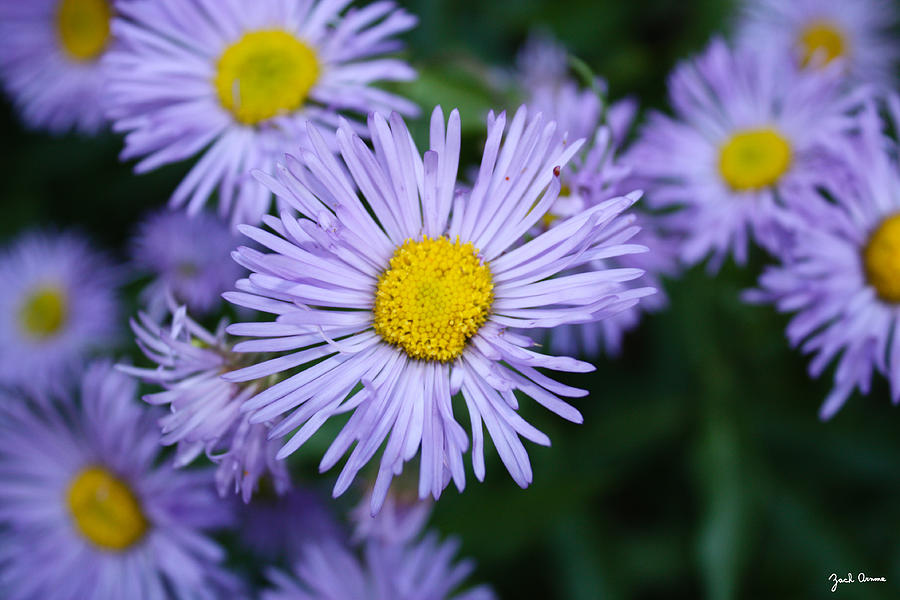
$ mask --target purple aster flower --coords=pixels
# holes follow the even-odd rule
[[[18,600],[48,598],[63,600],[99,599],[220,598],[225,589],[235,592],[236,582],[220,567],[224,551],[205,534],[208,530],[229,524],[231,518],[225,504],[216,499],[209,470],[174,471],[170,463],[158,464],[158,432],[151,413],[135,402],[136,383],[105,363],[95,363],[83,374],[80,403],[40,404],[7,401],[0,404],[0,475],[5,483],[0,489],[0,586],[6,598]]]
[[[110,23],[113,12],[113,2],[109,0],[0,0],[0,77],[29,127],[60,133],[73,128],[85,133],[95,133],[105,124],[104,109],[104,73],[99,60],[111,44]]]
[[[550,350],[555,354],[570,355],[580,353],[593,357],[604,351],[613,357],[620,353],[624,334],[637,326],[644,311],[658,311],[666,306],[667,298],[662,289],[662,276],[675,276],[678,270],[677,257],[679,246],[672,236],[665,234],[661,226],[662,218],[634,210],[635,226],[641,228],[631,240],[632,250],[613,258],[599,259],[591,264],[581,266],[578,271],[583,272],[608,268],[638,268],[644,275],[633,280],[620,282],[619,287],[623,290],[651,287],[658,291],[632,307],[605,319],[579,324],[561,325],[544,334],[550,341]],[[594,143],[586,150],[577,155],[560,174],[562,184],[560,196],[547,212],[538,227],[542,230],[552,227],[568,217],[633,190],[629,175],[632,169],[621,161],[611,127],[599,123],[599,110],[593,130],[583,124],[575,130],[595,132]],[[571,115],[576,108],[573,103],[562,101],[555,108]],[[586,107],[593,106],[597,96],[591,91],[582,92]],[[555,115],[548,110],[552,106],[545,105],[544,114]],[[589,114],[587,109],[576,114]],[[623,126],[621,131],[626,131],[631,126]]]
[[[596,356],[603,352],[611,356],[621,355],[624,336],[639,325],[643,312],[651,313],[660,311],[668,307],[668,298],[663,289],[663,277],[675,277],[679,271],[677,260],[678,242],[660,226],[662,218],[635,211],[635,223],[641,230],[631,239],[631,243],[645,247],[650,251],[623,255],[614,259],[598,261],[594,268],[612,267],[637,269],[644,273],[639,279],[621,283],[623,290],[647,285],[657,292],[642,299],[638,304],[602,320],[581,324],[561,325],[549,331],[549,350],[554,354],[570,355],[580,353],[586,356]]]
[[[231,250],[238,245],[235,237],[226,223],[204,212],[191,216],[182,211],[163,210],[150,216],[141,225],[133,242],[132,257],[138,269],[152,273],[156,277],[142,294],[142,300],[151,315],[161,318],[167,307],[167,298],[172,297],[179,303],[184,303],[193,314],[207,314],[221,303],[221,294],[232,286],[234,281],[240,277],[241,270],[230,257]]]
[[[555,124],[538,116],[529,120],[523,106],[506,128],[506,115],[489,115],[487,141],[479,175],[471,191],[455,195],[460,143],[460,120],[455,110],[446,125],[440,107],[432,113],[430,150],[421,157],[401,117],[373,115],[369,123],[374,152],[345,124],[336,133],[343,165],[332,155],[325,139],[312,125],[308,133],[315,149],[287,159],[276,179],[259,171],[256,175],[303,218],[287,212],[264,219],[275,234],[248,225],[240,229],[273,253],[240,248],[235,258],[254,273],[225,297],[233,303],[278,315],[275,321],[231,325],[229,333],[256,338],[235,345],[236,352],[277,352],[283,355],[225,375],[229,381],[252,381],[281,372],[284,379],[243,404],[255,423],[285,415],[271,435],[294,433],[278,454],[282,459],[297,450],[330,416],[351,411],[350,418],[323,458],[319,468],[328,470],[357,442],[336,482],[335,495],[342,493],[386,441],[372,497],[372,512],[377,512],[392,479],[420,449],[419,494],[437,497],[452,477],[459,490],[464,488],[463,454],[470,440],[454,416],[450,399],[459,392],[471,418],[474,473],[479,480],[484,477],[484,426],[513,478],[523,488],[533,480],[531,466],[520,436],[546,446],[550,439],[519,416],[516,389],[568,420],[581,422],[581,414],[558,396],[579,397],[586,393],[558,383],[535,370],[540,367],[577,372],[591,371],[593,366],[570,358],[535,354],[531,340],[510,330],[598,320],[632,306],[648,289],[620,291],[619,283],[641,275],[635,269],[608,269],[555,278],[556,273],[634,249],[624,243],[635,231],[629,217],[618,217],[638,196],[614,199],[581,212],[524,245],[519,243],[557,199],[561,185],[556,175],[582,145],[557,140]],[[373,213],[359,201],[358,188]]]
[[[142,157],[135,170],[143,172],[202,153],[201,157],[171,198],[172,206],[187,205],[188,213],[198,212],[212,192],[218,188],[220,214],[230,216],[232,223],[258,223],[271,204],[271,193],[248,175],[253,168],[273,173],[279,157],[303,139],[307,119],[334,129],[341,118],[375,111],[417,113],[416,105],[371,85],[378,81],[409,81],[416,74],[404,61],[383,56],[402,47],[394,36],[411,28],[417,19],[388,1],[344,11],[351,0],[259,0],[252,2],[209,0],[138,0],[120,8],[122,17],[114,21],[113,28],[123,44],[109,55],[111,117],[117,131],[127,132],[123,159]]]
[[[311,600],[321,598],[383,600],[490,600],[496,597],[487,586],[479,586],[454,594],[474,570],[474,564],[467,560],[459,562],[453,560],[460,546],[454,539],[441,543],[434,532],[421,535],[424,519],[416,520],[417,529],[408,531],[410,537],[384,536],[368,537],[362,540],[360,551],[348,546],[343,539],[326,536],[305,545],[291,575],[275,570],[270,570],[269,577],[276,589],[263,591],[262,600]],[[394,506],[390,499],[381,514],[375,517],[366,515],[362,518],[386,521],[376,531],[386,531],[384,525],[403,521],[404,517],[394,517],[389,514]]]
[[[559,198],[548,210],[535,232],[539,232],[577,213],[634,189],[628,178],[631,168],[620,160],[622,142],[632,127],[637,108],[636,102],[629,99],[617,102],[607,107],[598,92],[606,87],[605,82],[598,80],[596,90],[584,90],[563,71],[552,79],[526,75],[534,68],[529,62],[552,64],[560,53],[565,57],[565,51],[546,38],[540,45],[532,42],[520,56],[521,82],[527,94],[529,108],[556,120],[560,131],[573,137],[594,140],[560,172],[561,190]],[[553,353],[570,355],[581,352],[590,356],[597,355],[602,349],[613,355],[620,353],[623,334],[637,325],[643,310],[658,310],[666,304],[666,296],[660,292],[635,306],[603,320],[574,325],[561,325],[540,336],[550,338],[550,348]],[[641,278],[619,284],[623,290],[650,285],[661,291],[660,274],[672,275],[675,271],[675,245],[663,237],[652,216],[635,213],[642,230],[631,241],[651,251],[626,254],[616,258],[581,267],[581,271],[611,267],[638,268],[645,272]]]
[[[107,343],[112,338],[117,317],[117,305],[115,291],[118,274],[106,258],[95,251],[82,236],[71,233],[32,232],[21,236],[0,252],[0,382],[8,386],[23,386],[32,391],[59,390],[72,380],[87,351]]]
[[[893,402],[900,401],[900,265],[900,175],[897,164],[897,144],[886,140],[875,108],[869,104],[860,117],[861,131],[859,138],[845,142],[839,153],[856,179],[849,183],[843,178],[825,188],[832,201],[813,191],[792,198],[792,207],[798,218],[793,246],[781,256],[781,264],[768,268],[760,278],[759,289],[747,294],[750,301],[773,302],[781,312],[796,312],[787,329],[787,336],[791,344],[814,356],[810,365],[810,375],[817,376],[837,358],[833,389],[820,409],[820,416],[826,420],[838,411],[855,388],[865,394],[869,392],[873,369],[884,374],[890,382]],[[894,96],[894,106],[900,106]]]
[[[177,444],[175,467],[182,467],[190,463],[202,452],[217,464],[216,481],[220,495],[224,496],[230,487],[241,493],[244,501],[248,502],[263,475],[270,474],[279,494],[291,484],[284,462],[275,460],[276,446],[268,438],[269,423],[252,423],[240,410],[241,405],[257,391],[258,383],[236,384],[224,381],[220,376],[248,357],[234,355],[226,338],[224,321],[213,334],[192,320],[183,306],[174,310],[171,327],[162,328],[145,314],[139,314],[139,321],[130,321],[138,344],[147,357],[159,366],[154,369],[119,365],[121,370],[144,381],[162,386],[164,391],[145,395],[143,400],[154,405],[169,405],[171,413],[160,420],[163,444]]]
[[[740,42],[755,50],[764,45],[772,45],[792,54],[797,65],[818,67],[839,59],[844,63],[842,70],[855,83],[870,83],[894,88],[896,60],[900,54],[900,48],[893,31],[898,22],[897,6],[889,0],[749,0],[745,4],[744,16],[739,29]]]
[[[626,159],[645,190],[651,208],[681,209],[670,221],[685,238],[680,254],[684,262],[694,264],[711,255],[709,270],[716,271],[729,253],[742,265],[746,260],[750,235],[768,250],[777,251],[784,237],[780,224],[782,198],[818,184],[829,171],[822,167],[822,149],[853,128],[855,121],[847,112],[858,104],[858,97],[842,93],[840,72],[832,67],[819,70],[798,70],[773,48],[767,46],[732,50],[719,38],[699,57],[679,66],[670,77],[669,91],[675,117],[653,113]]]

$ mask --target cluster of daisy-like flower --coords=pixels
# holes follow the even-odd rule
[[[669,95],[674,115],[651,114],[626,158],[647,196],[648,206],[666,212],[668,233],[680,239],[679,260],[688,266],[704,261],[713,274],[729,255],[741,266],[746,263],[751,242],[764,250],[778,262],[761,275],[758,289],[747,291],[746,300],[773,304],[781,311],[796,313],[786,332],[791,343],[814,355],[809,374],[820,375],[835,358],[834,387],[819,411],[823,420],[835,415],[855,388],[868,394],[874,370],[888,378],[894,402],[900,401],[900,335],[894,334],[900,303],[900,209],[897,129],[900,105],[892,74],[900,48],[891,38],[890,26],[898,21],[893,4],[883,0],[849,2],[760,0],[748,3],[734,45],[716,38],[702,54],[678,66],[669,79]]]
[[[273,561],[288,556],[294,569],[270,569],[264,598],[400,599],[487,598],[488,589],[463,585],[471,564],[453,562],[456,546],[423,532],[429,508],[451,481],[462,492],[466,483],[466,454],[478,481],[486,476],[485,446],[490,442],[515,483],[526,488],[534,478],[524,440],[547,446],[550,438],[520,415],[519,402],[535,402],[570,422],[583,420],[570,400],[587,394],[543,372],[582,373],[594,368],[573,356],[617,355],[643,313],[666,306],[661,280],[705,259],[714,272],[729,255],[744,263],[751,240],[778,259],[746,297],[798,313],[788,329],[789,340],[816,354],[810,370],[817,374],[839,355],[834,391],[821,411],[830,417],[856,387],[867,393],[873,369],[885,375],[900,400],[900,202],[897,142],[887,132],[900,107],[888,84],[897,49],[884,34],[895,15],[883,1],[751,1],[734,45],[717,38],[700,56],[676,68],[669,85],[674,116],[653,113],[636,132],[636,101],[609,103],[602,79],[572,76],[566,51],[548,38],[531,38],[512,78],[525,103],[518,109],[488,114],[481,161],[469,172],[460,163],[462,126],[458,111],[432,108],[424,152],[404,122],[422,110],[400,94],[416,73],[396,52],[417,18],[386,0],[358,6],[338,0],[0,0],[0,77],[29,126],[54,132],[111,130],[124,135],[123,160],[137,159],[138,174],[190,158],[195,162],[164,209],[135,227],[128,264],[118,267],[77,233],[33,232],[10,244],[0,259],[0,473],[0,590],[9,598],[221,598],[249,594],[245,579],[225,568],[225,552],[210,535],[231,528],[256,553]],[[332,491],[336,498],[356,486],[366,505],[352,514],[356,535],[347,533],[323,501],[292,479],[287,457],[309,451],[312,437],[326,441],[318,468],[324,472],[343,462]],[[136,365],[99,360],[123,335],[115,288],[138,278],[144,285],[131,327],[146,361]],[[139,383],[149,386],[143,404],[135,402]],[[237,491],[248,507],[229,501]]]

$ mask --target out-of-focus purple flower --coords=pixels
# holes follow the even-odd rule
[[[535,31],[530,34],[516,57],[517,77],[520,83],[526,90],[530,90],[556,87],[558,83],[567,77],[568,68],[568,50],[547,32]]]
[[[895,71],[900,51],[893,29],[898,23],[896,4],[888,0],[748,0],[745,4],[738,34],[740,43],[753,50],[771,45],[794,57],[796,66],[817,68],[837,60],[842,61],[842,72],[847,75],[852,83],[868,83],[890,88],[895,87]]]
[[[214,190],[218,189],[220,213],[235,223],[258,223],[271,204],[271,192],[248,175],[255,168],[272,174],[283,153],[304,142],[306,120],[334,129],[343,117],[395,110],[414,115],[418,109],[413,103],[371,85],[375,82],[411,80],[416,74],[404,61],[384,56],[402,46],[394,36],[413,27],[417,19],[391,2],[380,2],[343,12],[351,0],[258,0],[254,2],[222,2],[218,0],[136,0],[123,6],[112,26],[122,45],[108,54],[110,113],[116,131],[127,132],[123,159],[142,157],[135,170],[143,172],[202,153],[201,157],[170,199],[173,206],[185,205],[192,215],[201,209]]]
[[[507,127],[505,114],[489,116],[487,141],[479,175],[470,192],[455,195],[460,143],[460,120],[454,109],[447,124],[439,107],[432,113],[430,150],[420,155],[400,115],[371,117],[370,126],[374,152],[345,125],[337,133],[343,164],[338,163],[315,127],[308,132],[316,150],[288,160],[276,178],[256,173],[285,202],[305,217],[265,218],[275,234],[248,226],[241,230],[273,253],[240,248],[236,258],[254,273],[226,297],[233,303],[278,315],[276,321],[232,324],[229,333],[257,338],[235,345],[236,351],[281,353],[279,357],[225,375],[229,381],[250,381],[286,371],[284,379],[243,404],[255,423],[286,415],[271,435],[294,434],[278,454],[284,458],[295,451],[334,414],[353,413],[321,461],[320,469],[329,469],[357,442],[338,479],[333,493],[341,494],[386,441],[372,497],[372,512],[377,512],[394,475],[421,450],[418,494],[437,498],[452,478],[460,490],[466,482],[462,458],[470,440],[452,413],[451,397],[461,391],[472,422],[474,473],[479,480],[485,476],[483,426],[487,430],[512,478],[523,488],[532,481],[532,469],[520,436],[546,446],[550,439],[519,416],[516,389],[570,421],[581,422],[581,414],[558,396],[579,397],[586,393],[558,383],[535,370],[539,367],[576,372],[593,370],[586,362],[534,353],[531,340],[510,330],[599,320],[634,305],[647,289],[620,291],[619,283],[639,276],[635,269],[607,269],[554,278],[558,272],[634,250],[625,243],[635,232],[630,219],[618,216],[638,198],[634,194],[589,208],[524,244],[519,243],[556,200],[561,186],[556,175],[582,144],[557,141],[555,124],[538,116],[529,120],[523,106]],[[377,221],[356,196],[360,189]]]
[[[241,274],[241,270],[231,258],[230,253],[237,245],[237,240],[225,222],[204,212],[191,216],[182,211],[163,210],[150,216],[141,224],[132,244],[132,255],[136,268],[153,273],[154,279],[142,294],[143,304],[153,317],[162,317],[170,297],[183,304],[195,315],[207,314],[221,303],[221,294],[232,286]]]
[[[221,567],[224,551],[206,535],[209,530],[231,524],[231,513],[215,494],[210,470],[174,471],[170,462],[158,464],[159,436],[152,413],[136,403],[136,383],[106,363],[95,363],[84,373],[79,404],[66,397],[64,402],[30,404],[8,398],[0,404],[0,475],[5,483],[0,488],[0,582],[5,597],[13,599],[50,598],[62,600],[96,599],[101,600],[180,598],[214,599],[239,592],[237,582]]]
[[[106,97],[104,89],[105,76],[99,60],[111,45],[110,23],[113,13],[113,2],[109,0],[0,0],[0,79],[29,127],[60,133],[73,128],[83,133],[94,134],[105,125],[104,109]]]
[[[843,93],[841,74],[835,65],[815,71],[798,69],[774,48],[766,46],[733,50],[718,38],[698,57],[677,67],[669,81],[669,93],[675,117],[652,114],[625,160],[632,165],[636,179],[645,190],[649,207],[667,210],[680,209],[669,221],[685,238],[680,254],[683,261],[692,265],[711,255],[708,268],[715,272],[730,253],[740,265],[746,261],[750,238],[774,253],[786,242],[781,220],[783,199],[819,184],[828,173],[821,158],[825,148],[838,142],[856,123],[848,112],[859,104],[860,95]]]
[[[833,388],[819,411],[823,419],[830,418],[840,409],[856,387],[864,394],[869,392],[873,369],[884,374],[890,382],[893,402],[900,401],[900,230],[900,174],[897,161],[898,146],[885,137],[876,109],[869,104],[860,116],[861,130],[859,137],[845,142],[838,151],[854,178],[848,181],[844,176],[824,187],[830,199],[812,191],[791,198],[791,209],[797,217],[793,245],[780,256],[781,264],[767,269],[759,279],[759,289],[748,292],[747,297],[750,301],[774,303],[780,311],[796,313],[786,329],[791,344],[814,356],[809,368],[811,376],[819,376],[831,362],[837,359]],[[895,109],[900,106],[900,101],[895,96],[890,100]]]
[[[371,490],[350,514],[351,520],[354,527],[352,538],[357,543],[368,540],[388,544],[401,544],[409,542],[420,535],[431,514],[432,506],[430,499],[420,500],[413,495],[403,495],[395,493],[389,493],[380,512],[373,516],[370,509]]]
[[[290,575],[279,571],[270,571],[269,578],[275,588],[262,591],[261,600],[318,600],[322,598],[382,600],[491,600],[495,597],[489,588],[481,586],[458,593],[453,593],[470,575],[474,567],[470,561],[453,562],[460,545],[453,540],[441,543],[435,534],[430,534],[417,543],[399,547],[386,547],[375,544],[367,545],[361,558],[337,540],[325,540],[305,547],[301,558]]]
[[[143,400],[154,405],[169,405],[171,413],[160,420],[163,444],[178,444],[175,465],[181,467],[191,463],[202,451],[217,464],[216,481],[220,495],[225,495],[230,487],[248,502],[263,475],[270,474],[279,494],[289,487],[290,481],[284,462],[275,460],[277,443],[268,440],[269,423],[251,423],[247,415],[241,412],[240,406],[258,391],[258,383],[238,384],[223,381],[221,374],[241,364],[246,357],[234,355],[226,338],[224,321],[213,335],[186,315],[185,306],[174,311],[170,328],[160,327],[144,313],[131,322],[139,346],[146,356],[157,364],[157,368],[142,368],[120,365],[121,370],[144,381],[161,385],[164,391],[146,395]]]
[[[570,75],[566,48],[548,34],[542,33],[532,33],[518,54],[516,79],[525,96],[526,103],[532,111],[538,111],[555,120],[560,134],[568,134],[569,139],[581,139],[592,140],[601,126],[609,127],[612,138],[612,151],[618,151],[625,137],[632,127],[638,106],[634,99],[629,98],[605,105],[600,95],[607,92],[607,83],[598,77],[593,83],[595,90],[584,90]]]
[[[10,386],[26,388],[33,392],[52,390],[59,391],[72,381],[87,352],[102,345],[113,337],[118,311],[115,292],[118,274],[109,261],[93,249],[82,236],[71,233],[32,232],[24,234],[0,252],[0,383]]]
[[[661,227],[662,218],[637,211],[633,211],[636,217],[635,223],[641,230],[632,238],[631,243],[646,247],[649,251],[624,255],[613,260],[602,261],[609,267],[634,268],[644,272],[640,279],[622,284],[624,290],[644,284],[653,288],[658,292],[641,299],[639,304],[600,321],[573,325],[561,325],[548,332],[549,350],[554,354],[596,356],[603,352],[611,356],[618,356],[621,352],[625,334],[638,326],[644,312],[651,313],[660,311],[668,306],[668,298],[663,289],[663,277],[676,277],[680,270],[676,260],[680,242]]]
[[[607,87],[605,82],[597,80],[595,89],[583,89],[562,69],[549,69],[554,76],[539,77],[531,71],[547,72],[543,64],[556,64],[566,51],[547,38],[533,38],[519,56],[520,82],[525,91],[529,108],[555,120],[561,136],[567,134],[569,138],[587,138],[589,142],[560,173],[561,189],[560,196],[536,227],[536,233],[588,208],[635,190],[628,177],[632,169],[620,159],[622,143],[632,127],[637,109],[636,101],[628,99],[606,106],[599,92]],[[645,272],[642,277],[620,284],[622,290],[653,285],[659,292],[631,308],[603,320],[574,325],[561,325],[540,335],[549,338],[552,353],[570,355],[580,353],[594,357],[603,350],[612,355],[619,354],[624,333],[638,325],[642,310],[662,308],[667,300],[661,289],[661,274],[674,275],[676,268],[675,244],[663,237],[654,217],[636,212],[637,224],[643,228],[631,241],[635,244],[647,246],[648,252],[636,252],[581,267],[581,272],[611,267],[638,268]]]
[[[470,560],[453,561],[460,545],[454,540],[439,542],[436,533],[421,534],[430,509],[426,502],[413,509],[396,504],[390,494],[382,512],[373,518],[365,507],[358,516],[369,521],[365,536],[357,540],[361,548],[350,547],[343,538],[326,536],[310,542],[304,546],[291,575],[271,569],[269,577],[276,588],[262,592],[262,600],[312,600],[321,598],[383,600],[490,600],[495,596],[487,586],[478,586],[454,594],[475,569]],[[390,526],[401,524],[401,531],[391,531]]]
[[[258,555],[272,561],[300,555],[304,546],[311,543],[318,543],[325,539],[339,539],[346,534],[331,512],[329,506],[313,492],[296,487],[282,494],[266,493],[265,490],[255,495],[250,503],[239,507],[238,517],[241,542]]]

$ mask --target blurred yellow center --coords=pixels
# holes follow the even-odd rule
[[[844,55],[847,49],[844,36],[840,28],[832,22],[818,19],[802,30],[800,38],[800,45],[803,53],[802,64],[806,67],[815,57],[820,56],[824,58],[824,64]]]
[[[148,523],[134,494],[126,484],[103,468],[94,466],[84,469],[73,479],[67,493],[67,503],[73,520],[79,532],[90,541],[103,549],[121,551],[131,547],[143,537],[148,528]]]
[[[413,359],[447,362],[460,356],[468,340],[475,335],[487,319],[493,299],[493,284],[490,269],[478,256],[478,252],[471,243],[452,242],[446,237],[431,239],[426,236],[422,241],[408,240],[395,251],[388,268],[381,276],[377,287],[374,308],[374,329],[386,342],[399,346]]]
[[[719,165],[721,176],[732,189],[742,191],[760,189],[773,185],[789,168],[792,157],[792,151],[789,142],[776,130],[768,128],[737,132],[720,148]]]
[[[57,15],[57,23],[59,38],[66,53],[75,60],[86,61],[95,59],[102,53],[110,38],[110,21],[112,14],[109,0],[61,0],[58,6]]]
[[[319,75],[319,63],[316,55],[310,47],[285,31],[275,30],[249,32],[225,50],[218,62],[218,69],[214,82],[220,101],[240,122],[252,125],[281,114],[295,110],[303,104]]]
[[[21,325],[26,334],[32,338],[41,339],[49,338],[59,333],[66,323],[68,312],[67,299],[64,291],[57,286],[43,286],[36,289],[26,298],[21,307],[19,316]]]
[[[868,282],[876,291],[879,297],[888,302],[896,303],[900,302],[900,212],[884,220],[871,236],[863,252],[863,258],[864,268]]]
[[[541,218],[541,224],[545,229],[549,229],[559,218],[559,215],[552,213],[552,206]],[[571,196],[571,188],[566,184],[562,184],[557,200]],[[534,202],[536,206],[538,201]]]

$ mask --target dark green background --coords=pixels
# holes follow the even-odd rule
[[[751,285],[766,259],[758,255],[747,270],[728,265],[714,278],[696,269],[668,285],[672,308],[645,321],[618,360],[599,360],[597,373],[570,379],[593,392],[577,404],[586,417],[584,426],[571,425],[524,401],[522,412],[553,438],[553,448],[530,447],[536,483],[526,491],[516,488],[491,449],[486,484],[471,479],[464,495],[449,488],[434,512],[433,526],[462,537],[462,553],[479,561],[475,579],[492,583],[502,598],[660,598],[890,598],[900,592],[900,547],[897,543],[900,489],[898,415],[881,380],[869,398],[854,396],[832,421],[822,424],[815,415],[829,387],[830,371],[818,382],[806,378],[806,361],[787,347],[783,333],[786,319],[769,308],[742,305],[738,293]],[[488,67],[509,66],[528,31],[542,24],[609,80],[612,97],[635,94],[645,107],[664,107],[666,74],[677,60],[701,49],[712,33],[725,30],[732,11],[728,2],[661,0],[522,0],[517,2],[408,0],[405,4],[422,18],[419,28],[409,35],[411,60],[422,70],[422,80],[400,89],[425,105],[461,106],[469,160],[477,155],[485,110],[510,101],[505,95],[481,84]],[[78,226],[119,258],[137,218],[151,207],[162,205],[189,165],[178,165],[138,178],[116,160],[121,142],[109,134],[98,139],[54,138],[22,131],[6,102],[0,111],[0,198],[3,208],[0,233],[5,239],[30,226]],[[849,572],[888,577],[888,584],[849,585],[830,595],[828,574]],[[314,486],[330,486],[336,474],[314,477],[316,449],[328,441],[320,435],[295,467]],[[123,352],[132,352],[123,324]]]

